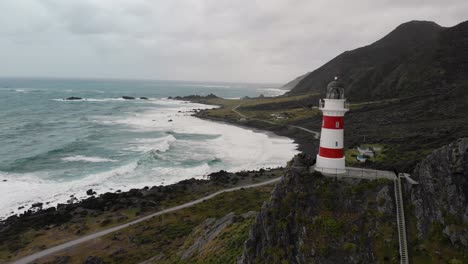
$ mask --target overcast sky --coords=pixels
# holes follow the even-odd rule
[[[341,0],[291,0],[287,1],[267,0],[262,1],[244,0],[62,0],[0,0],[0,76],[82,77],[217,81],[260,82],[286,82],[295,77],[320,66],[342,52],[372,43],[382,37],[400,24],[412,20],[431,20],[443,26],[452,26],[468,19],[468,0]]]

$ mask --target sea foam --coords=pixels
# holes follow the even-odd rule
[[[104,158],[98,157],[90,157],[81,155],[78,155],[74,156],[66,157],[62,158],[63,161],[74,162],[80,162],[78,161],[87,162],[97,163],[102,162],[117,162],[117,160]]]
[[[0,192],[3,196],[0,200],[0,217],[26,210],[35,202],[47,202],[47,206],[54,206],[59,203],[66,203],[72,195],[78,199],[87,197],[86,190],[91,189],[100,194],[110,191],[125,190],[147,186],[171,184],[189,178],[203,178],[210,173],[221,170],[236,171],[285,166],[287,161],[298,152],[296,144],[290,139],[226,124],[199,119],[191,115],[193,109],[203,109],[216,107],[166,99],[155,99],[147,102],[148,106],[156,105],[141,112],[119,116],[108,115],[96,116],[89,116],[89,121],[111,126],[118,125],[118,129],[127,129],[143,135],[155,135],[154,138],[136,138],[128,142],[119,142],[122,146],[121,153],[136,152],[140,159],[115,162],[117,160],[95,156],[88,156],[78,153],[61,158],[65,162],[87,162],[98,165],[108,163],[113,167],[106,171],[89,174],[79,178],[57,179],[36,173],[0,173]]]

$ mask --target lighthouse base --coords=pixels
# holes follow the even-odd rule
[[[315,170],[316,171],[327,174],[342,174],[346,172],[345,165],[345,157],[339,158],[327,158],[317,155],[316,161]]]

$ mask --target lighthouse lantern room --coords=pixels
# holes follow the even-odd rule
[[[336,76],[334,81],[328,83],[326,98],[319,101],[319,108],[323,114],[323,120],[320,139],[320,146],[316,161],[315,170],[323,173],[332,174],[341,174],[346,172],[345,167],[344,142],[344,115],[349,109],[346,102],[343,85],[338,80]]]

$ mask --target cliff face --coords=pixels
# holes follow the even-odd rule
[[[273,191],[271,200],[264,205],[256,220],[246,244],[240,263],[372,263],[393,260],[398,260],[398,248],[394,213],[394,207],[392,183],[387,181],[347,180],[337,180],[324,177],[320,174],[291,169]],[[300,158],[295,158],[295,166],[301,165]]]
[[[468,142],[468,138],[464,138],[456,141],[435,151],[420,163],[416,167],[412,176],[420,184],[413,187],[409,190],[412,203],[414,207],[414,214],[417,220],[417,233],[420,240],[428,239],[438,228],[444,235],[448,237],[452,245],[468,249]]]
[[[258,263],[399,263],[399,252],[393,184],[391,181],[379,180],[337,179],[325,177],[318,173],[309,173],[303,169],[299,169],[304,163],[300,157],[296,157],[292,165],[282,180],[274,189],[270,200],[264,204],[252,228],[239,263],[245,264]],[[468,263],[468,138],[463,138],[436,150],[417,165],[411,176],[419,185],[410,185],[403,180],[407,236],[411,262],[416,264],[423,263]]]

